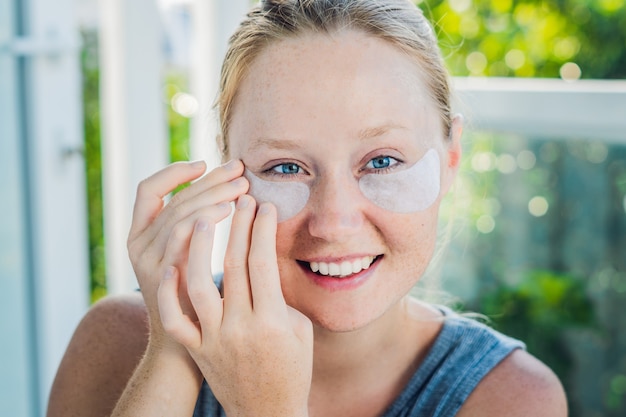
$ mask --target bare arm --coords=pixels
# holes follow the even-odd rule
[[[200,372],[184,347],[165,334],[159,317],[156,292],[167,266],[176,266],[182,271],[181,286],[186,286],[185,271],[189,238],[197,218],[202,217],[218,222],[230,213],[229,203],[247,190],[247,181],[235,181],[243,173],[243,165],[236,161],[228,166],[218,168],[174,196],[166,206],[163,198],[179,185],[198,178],[203,174],[206,167],[203,163],[174,163],[139,184],[128,242],[129,253],[141,290],[141,294],[104,300],[92,308],[78,327],[63,360],[51,393],[48,416],[116,416],[191,415],[195,404],[201,380]],[[186,313],[194,321],[195,316],[184,296],[180,298]]]
[[[140,293],[104,299],[95,305],[80,323],[68,347],[58,371],[51,391],[47,417],[95,417],[110,416],[117,402],[119,410],[132,410],[146,405],[159,407],[160,412],[164,411],[163,405],[170,398],[177,398],[169,404],[176,404],[181,415],[191,415],[198,394],[201,378],[195,366],[189,366],[187,353],[176,355],[165,349],[151,349],[146,352],[149,331],[145,306]],[[147,415],[156,415],[146,410]]]
[[[149,416],[161,415],[168,416],[192,416],[202,379],[201,374],[197,367],[182,346],[158,346],[150,345],[125,389],[112,414],[115,417],[144,415]]]

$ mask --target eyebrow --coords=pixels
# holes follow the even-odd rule
[[[396,129],[401,129],[405,130],[407,128],[401,125],[391,124],[386,124],[384,125],[366,128],[358,132],[358,138],[361,140],[365,140],[381,136],[391,130]]]
[[[266,148],[284,150],[295,150],[301,148],[300,144],[296,141],[288,139],[264,138],[258,138],[253,141],[248,150],[250,152],[254,152],[261,148]],[[394,124],[386,124],[379,126],[369,127],[361,130],[357,133],[357,137],[361,140],[365,140],[375,138],[383,135],[391,130],[398,129],[406,130],[407,128],[403,126]]]
[[[262,138],[258,138],[253,141],[248,150],[249,152],[253,152],[261,148],[265,148],[285,150],[292,150],[299,149],[300,145],[295,141],[287,139]]]

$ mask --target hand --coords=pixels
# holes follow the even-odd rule
[[[183,313],[177,292],[180,276],[178,268],[170,268],[166,279],[162,281],[158,294],[161,317],[165,330],[177,341],[186,347],[229,417],[236,416],[294,416],[307,415],[312,370],[313,340],[312,324],[308,318],[286,304],[281,290],[276,253],[276,210],[271,204],[262,204],[255,216],[256,203],[249,195],[241,195],[237,203],[224,263],[224,298],[222,299],[212,279],[210,256],[212,245],[213,221],[201,217],[197,222],[190,242],[187,275],[188,295],[199,321]]]
[[[160,280],[169,265],[177,267],[184,283],[186,270],[189,242],[197,219],[202,218],[204,222],[215,224],[229,215],[231,211],[230,203],[248,190],[247,180],[241,176],[243,172],[243,164],[236,159],[229,163],[212,171],[203,178],[176,194],[166,206],[163,198],[179,185],[198,178],[205,172],[206,166],[203,162],[187,163],[174,163],[141,182],[138,187],[132,222],[128,238],[128,250],[148,311],[151,328],[150,342],[165,343],[168,339],[161,326],[157,303],[157,291]],[[186,309],[192,313],[188,300],[183,300]]]

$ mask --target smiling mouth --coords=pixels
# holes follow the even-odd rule
[[[345,261],[340,263],[312,262],[298,261],[302,266],[317,274],[317,275],[326,276],[337,278],[344,278],[358,273],[371,267],[382,255],[376,256],[367,256],[350,261]]]

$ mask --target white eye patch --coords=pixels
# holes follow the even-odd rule
[[[300,182],[287,182],[267,181],[258,177],[246,168],[244,172],[244,177],[248,180],[250,185],[248,193],[260,204],[266,202],[272,203],[277,208],[277,221],[282,222],[294,216],[304,208],[309,198],[310,192],[309,186]]]
[[[388,174],[367,174],[359,179],[359,187],[363,195],[374,204],[386,210],[401,213],[407,213],[425,210],[435,202],[440,193],[440,164],[439,155],[434,149],[430,149],[419,161],[409,168],[401,171]],[[289,181],[269,181],[259,178],[246,168],[243,175],[248,179],[250,186],[248,193],[259,203],[270,202],[277,208],[278,222],[285,221],[299,213],[307,205],[311,192],[309,185],[301,182]]]
[[[408,169],[388,174],[368,174],[359,179],[359,186],[364,196],[378,206],[389,211],[404,213],[423,211],[432,205],[436,200],[440,191],[440,164],[439,155],[434,149],[430,149],[418,162]]]

